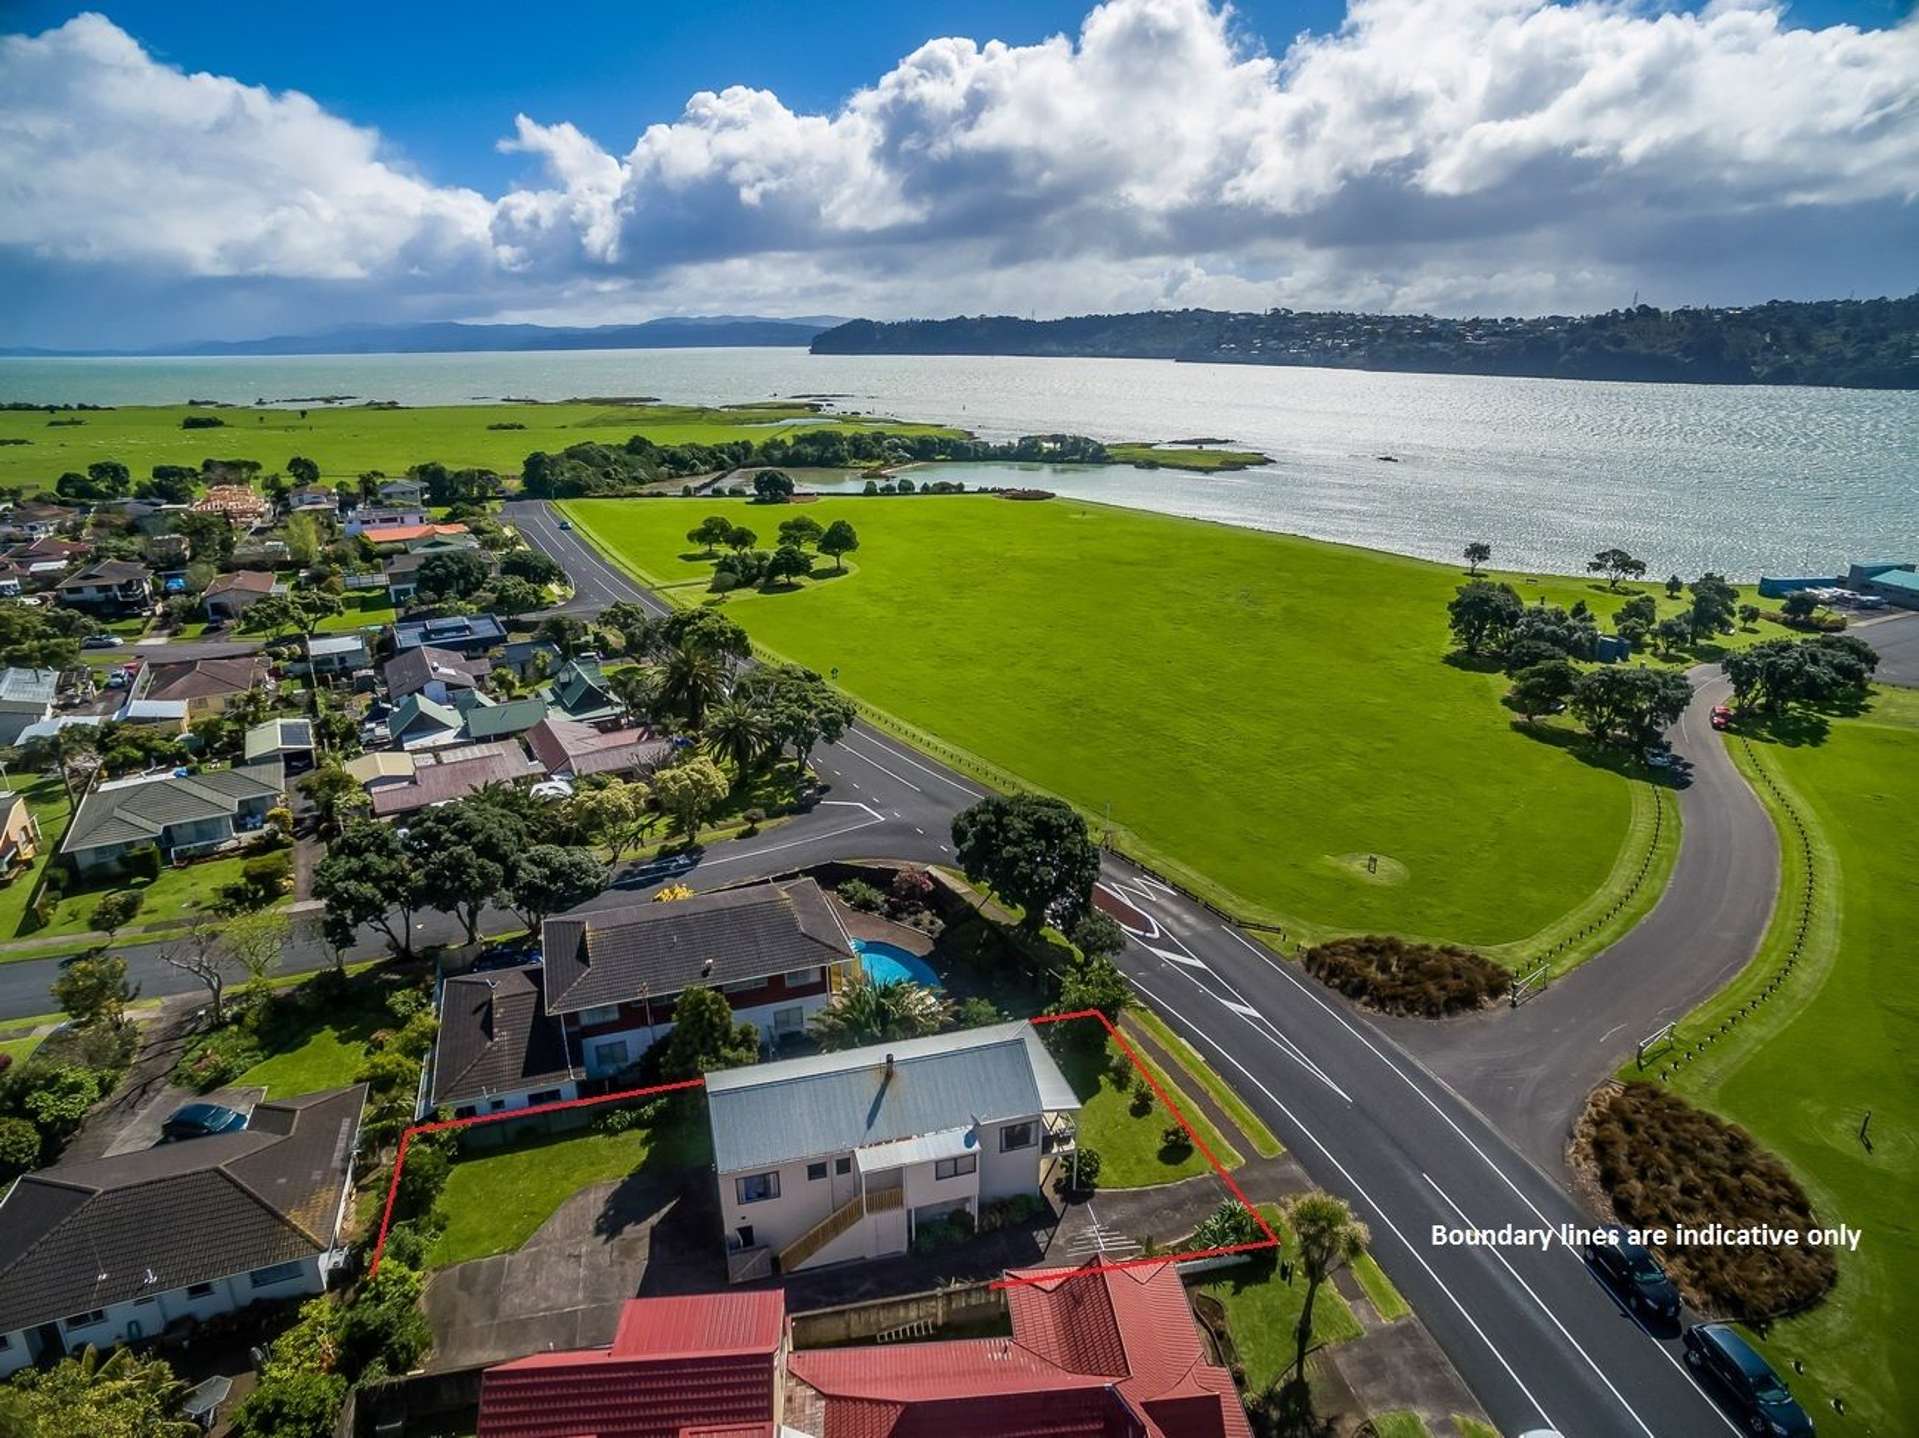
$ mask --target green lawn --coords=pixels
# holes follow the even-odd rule
[[[1275,1204],[1262,1204],[1259,1209],[1282,1239],[1281,1251],[1255,1254],[1246,1263],[1224,1271],[1220,1277],[1199,1286],[1222,1303],[1247,1379],[1247,1393],[1258,1394],[1289,1368],[1294,1356],[1294,1335],[1305,1296],[1305,1277],[1295,1269],[1291,1284],[1280,1280],[1277,1257],[1292,1252],[1293,1241]],[[1321,1286],[1314,1303],[1313,1339],[1316,1344],[1346,1342],[1361,1336],[1362,1327],[1332,1282]]]
[[[44,1036],[28,1036],[21,1038],[0,1040],[0,1054],[8,1057],[12,1064],[23,1063],[39,1046],[44,1041]]]
[[[1453,1422],[1462,1438],[1500,1438],[1498,1430],[1486,1422],[1460,1414],[1452,1414]]]
[[[1284,1150],[1280,1141],[1246,1103],[1209,1065],[1194,1047],[1174,1032],[1170,1026],[1150,1009],[1140,1006],[1130,1010],[1126,1017],[1129,1022],[1136,1022],[1155,1038],[1162,1048],[1177,1059],[1186,1077],[1202,1086],[1227,1115],[1262,1157],[1276,1157]]]
[[[375,591],[357,591],[341,596],[344,607],[342,613],[325,617],[315,627],[315,633],[339,633],[391,624],[395,621],[396,611],[385,589]]]
[[[71,803],[62,780],[57,775],[33,778],[22,775],[16,782],[27,803],[29,811],[38,822],[41,834],[39,854],[30,866],[0,889],[0,941],[29,936],[21,928],[32,892],[47,865],[51,862],[63,835],[71,812]]]
[[[1352,1266],[1355,1279],[1382,1319],[1391,1322],[1411,1314],[1411,1306],[1398,1291],[1370,1253],[1362,1255]]]
[[[190,919],[214,904],[223,885],[239,881],[246,858],[237,856],[198,861],[181,868],[166,866],[152,883],[144,886],[144,902],[129,928],[137,928]],[[84,932],[92,928],[92,914],[102,897],[121,888],[142,887],[125,881],[108,881],[84,890],[70,891],[55,905],[49,925],[22,937],[47,937]]]
[[[268,471],[281,470],[293,454],[312,458],[328,482],[353,479],[370,468],[398,475],[414,464],[436,459],[453,468],[478,466],[514,475],[532,450],[557,451],[582,441],[617,445],[639,432],[663,445],[770,439],[784,422],[808,419],[813,412],[801,403],[771,403],[722,409],[664,405],[479,405],[384,409],[355,406],[309,409],[303,419],[297,409],[189,409],[183,406],[121,408],[84,414],[80,426],[48,428],[45,412],[0,411],[0,437],[27,438],[31,444],[0,447],[0,484],[50,489],[58,475],[106,458],[119,459],[141,478],[156,464],[198,465],[206,457],[258,459]],[[936,427],[835,419],[832,427],[847,431],[878,429],[910,433],[938,431]],[[183,430],[179,423],[187,414],[214,415],[225,420],[224,428]],[[490,429],[501,423],[519,423],[521,429]]]
[[[354,990],[358,1003],[351,999],[332,1006],[323,1021],[294,1031],[269,1035],[281,1048],[233,1080],[237,1085],[261,1085],[270,1097],[312,1093],[353,1083],[370,1055],[368,1041],[376,1030],[400,1027],[383,1000],[385,991],[370,985]]]
[[[1108,452],[1114,459],[1129,463],[1203,472],[1212,472],[1241,469],[1268,462],[1268,457],[1258,452],[1223,448],[1157,447],[1150,443],[1122,443],[1107,446]]]
[[[1526,940],[1609,884],[1634,822],[1630,780],[1574,750],[1526,732],[1500,704],[1505,678],[1447,664],[1446,602],[1461,579],[1459,568],[1306,540],[1071,501],[1020,504],[981,496],[919,501],[818,500],[805,511],[823,524],[844,516],[860,530],[857,571],[785,593],[731,598],[726,608],[771,650],[838,675],[850,692],[957,748],[1103,815],[1137,851],[1302,934],[1377,929],[1491,945]],[[770,534],[782,515],[735,500],[686,502],[573,501],[566,508],[575,521],[639,573],[670,581],[696,578],[710,567],[683,539],[699,516],[719,512]],[[1524,592],[1608,610],[1627,598],[1581,579],[1539,579]]]
[[[1919,1236],[1912,1225],[1913,1195],[1919,1183],[1919,1010],[1912,979],[1912,939],[1919,851],[1919,692],[1881,688],[1863,717],[1834,719],[1822,742],[1754,741],[1752,758],[1734,741],[1733,754],[1748,771],[1756,763],[1783,785],[1811,831],[1815,880],[1834,900],[1815,904],[1808,948],[1784,987],[1675,1080],[1679,1091],[1744,1125],[1793,1166],[1825,1224],[1847,1223],[1865,1234],[1856,1254],[1840,1251],[1838,1287],[1814,1311],[1775,1325],[1759,1344],[1809,1410],[1830,1415],[1830,1397],[1844,1397],[1848,1432],[1902,1431],[1919,1410],[1919,1367],[1896,1357],[1919,1324]],[[1805,865],[1789,826],[1783,845],[1782,905],[1761,954],[1727,992],[1681,1023],[1681,1034],[1704,1034],[1776,969],[1798,917]],[[1870,1152],[1858,1139],[1865,1111],[1872,1110]]]
[[[1374,1438],[1431,1438],[1431,1431],[1417,1412],[1406,1410],[1397,1410],[1375,1415],[1369,1420]]]
[[[429,1265],[436,1268],[517,1249],[570,1195],[591,1184],[617,1179],[654,1165],[664,1172],[711,1163],[703,1101],[678,1100],[658,1128],[638,1127],[616,1135],[588,1129],[555,1138],[531,1138],[499,1151],[475,1150],[458,1160],[438,1203],[449,1224],[432,1251]]]
[[[1211,1167],[1196,1146],[1168,1148],[1163,1135],[1175,1122],[1170,1113],[1154,1098],[1143,1112],[1135,1113],[1134,1089],[1138,1072],[1117,1045],[1109,1044],[1104,1049],[1073,1047],[1062,1055],[1061,1068],[1084,1105],[1076,1117],[1080,1142],[1098,1152],[1102,1161],[1098,1186],[1107,1189],[1147,1187],[1205,1174]],[[1162,1068],[1141,1056],[1149,1070],[1226,1169],[1238,1167],[1244,1159]]]

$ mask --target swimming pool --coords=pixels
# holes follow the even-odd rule
[[[935,971],[924,959],[896,945],[882,941],[854,939],[853,944],[867,977],[875,983],[882,984],[903,981],[915,982],[937,990],[943,987]]]

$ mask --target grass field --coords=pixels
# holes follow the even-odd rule
[[[357,986],[349,999],[331,1005],[325,1017],[307,1028],[284,1036],[288,1045],[232,1080],[237,1086],[261,1085],[269,1098],[312,1093],[353,1083],[370,1056],[369,1040],[376,1031],[399,1026],[379,989]]]
[[[1137,1112],[1133,1094],[1138,1072],[1116,1045],[1110,1043],[1103,1049],[1073,1049],[1061,1057],[1062,1070],[1083,1104],[1076,1118],[1080,1141],[1101,1155],[1100,1188],[1108,1189],[1139,1188],[1177,1181],[1210,1172],[1210,1166],[1196,1146],[1167,1148],[1163,1137],[1175,1120],[1155,1098]],[[1233,1169],[1245,1161],[1166,1072],[1142,1055],[1141,1060],[1225,1168]]]
[[[1496,946],[1527,939],[1611,884],[1635,819],[1630,780],[1565,743],[1566,730],[1549,722],[1528,733],[1500,704],[1505,677],[1447,664],[1445,605],[1462,576],[1458,568],[1283,536],[1068,501],[1019,504],[979,496],[902,501],[820,500],[805,511],[823,523],[845,516],[863,540],[847,576],[815,579],[796,592],[731,598],[727,610],[773,651],[838,675],[848,691],[955,747],[1102,814],[1149,855],[1306,936],[1328,931],[1382,929]],[[641,575],[669,583],[699,578],[709,567],[683,537],[704,513],[721,512],[770,532],[778,517],[735,500],[687,503],[579,501],[566,506],[576,523]],[[1522,593],[1609,611],[1629,596],[1577,578],[1529,578]]]
[[[1865,1234],[1856,1254],[1839,1251],[1839,1285],[1820,1307],[1773,1326],[1760,1344],[1825,1430],[1835,1394],[1846,1401],[1845,1432],[1905,1432],[1919,1407],[1919,1367],[1897,1357],[1919,1324],[1919,1237],[1912,1224],[1912,1196],[1919,1186],[1919,1007],[1912,984],[1912,921],[1919,895],[1919,691],[1881,688],[1864,717],[1835,719],[1821,743],[1754,741],[1752,756],[1734,742],[1734,757],[1751,773],[1756,763],[1781,784],[1809,829],[1817,895],[1807,950],[1783,989],[1674,1080],[1679,1091],[1740,1123],[1792,1165],[1825,1224],[1847,1223]],[[1775,970],[1797,922],[1806,862],[1790,824],[1782,840],[1782,907],[1757,960],[1726,992],[1681,1023],[1681,1034],[1706,1032]],[[1871,1150],[1858,1139],[1861,1119],[1871,1109]],[[1754,787],[1776,812],[1777,804],[1761,783]],[[1805,1361],[1804,1375],[1791,1372],[1794,1359]]]
[[[382,626],[395,622],[396,610],[385,590],[349,594],[342,597],[343,607],[341,614],[324,617],[314,628],[317,633],[343,633],[358,629]]]
[[[385,409],[351,406],[299,409],[210,409],[184,407],[128,407],[76,415],[0,411],[0,438],[28,438],[27,445],[0,445],[0,484],[50,489],[60,474],[102,459],[118,459],[142,479],[156,463],[196,467],[206,457],[255,459],[269,471],[281,470],[292,454],[312,458],[328,481],[351,479],[372,468],[396,476],[414,464],[436,459],[452,467],[485,467],[516,474],[528,452],[556,451],[587,440],[615,445],[640,432],[662,445],[770,438],[793,420],[817,427],[805,405],[772,403],[721,409],[664,405],[502,404]],[[835,419],[833,428],[931,432],[939,427]],[[221,428],[182,430],[180,421],[189,414],[223,418]],[[48,428],[50,418],[83,418],[80,426]]]
[[[39,825],[41,835],[39,853],[30,866],[0,889],[0,942],[21,936],[21,928],[33,890],[57,850],[65,831],[71,811],[71,802],[61,778],[54,774],[18,784],[30,812]]]

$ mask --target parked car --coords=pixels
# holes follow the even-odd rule
[[[562,519],[558,521],[558,527],[562,530],[571,530],[573,526],[572,522],[567,519]]]
[[[169,1116],[162,1125],[161,1143],[184,1141],[244,1129],[248,1122],[248,1114],[222,1105],[197,1102],[182,1107]]]
[[[1687,1329],[1682,1339],[1687,1363],[1715,1387],[1726,1407],[1754,1433],[1776,1435],[1780,1438],[1813,1438],[1814,1424],[1772,1368],[1731,1326],[1712,1322]]]
[[[1597,1234],[1585,1246],[1585,1257],[1604,1281],[1630,1306],[1658,1320],[1677,1323],[1681,1299],[1677,1290],[1649,1250],[1629,1239],[1623,1230],[1614,1227]]]
[[[130,671],[124,667],[115,667],[108,676],[107,687],[116,689],[128,687],[131,677]]]
[[[1650,749],[1646,752],[1645,761],[1649,766],[1662,769],[1673,767],[1675,760],[1673,754],[1667,749]]]
[[[110,634],[101,633],[88,636],[82,640],[81,648],[86,649],[104,649],[121,647],[125,642],[122,637]]]
[[[1711,712],[1710,719],[1712,727],[1716,730],[1724,730],[1730,727],[1734,717],[1733,710],[1727,705],[1722,704],[1714,707]]]

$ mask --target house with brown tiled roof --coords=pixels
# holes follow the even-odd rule
[[[321,1293],[346,1257],[345,1231],[365,1085],[258,1104],[243,1129],[29,1173],[16,1180],[0,1200],[0,1375],[86,1347],[101,1348],[177,1332],[259,1301]]]
[[[212,486],[190,506],[193,512],[222,514],[233,524],[248,528],[265,520],[271,512],[271,506],[264,496],[247,485],[237,484],[218,484]]]
[[[250,655],[225,658],[154,662],[143,666],[129,694],[129,704],[179,705],[183,728],[198,719],[223,713],[230,703],[240,695],[268,684],[269,664],[262,655]]]
[[[545,1012],[538,965],[452,976],[441,986],[440,1023],[429,1065],[430,1080],[425,1106],[430,1112],[450,1107],[456,1118],[510,1110],[575,1098],[584,1072],[572,1059],[562,1027]]]
[[[522,736],[528,749],[551,777],[571,779],[595,774],[632,775],[648,774],[672,753],[672,743],[643,728],[601,730],[551,712]]]
[[[273,594],[278,587],[273,574],[265,571],[243,570],[220,574],[207,587],[202,596],[203,605],[209,620],[224,622],[237,619],[256,602]]]

